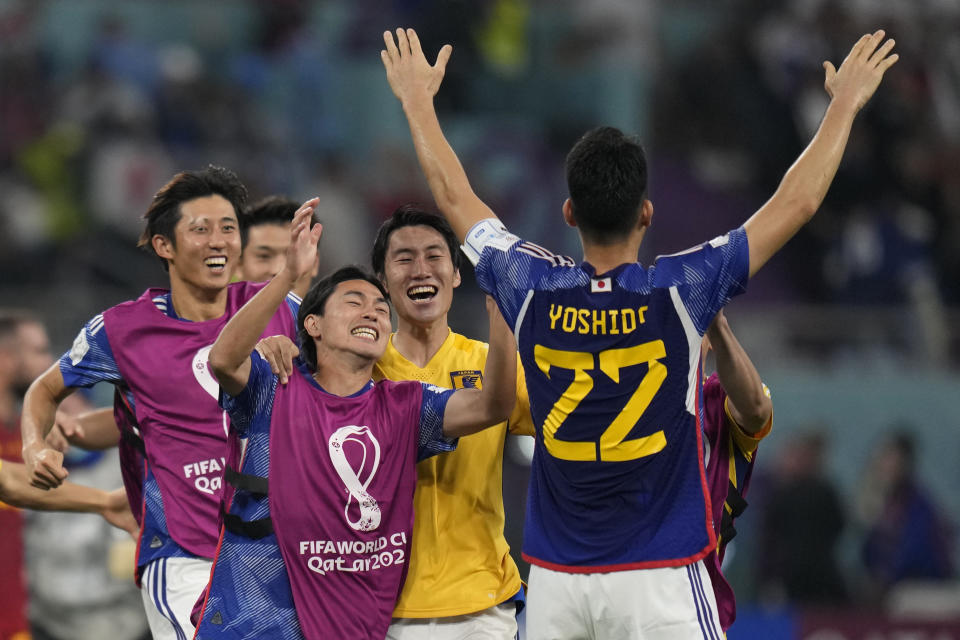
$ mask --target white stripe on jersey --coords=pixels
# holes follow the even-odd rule
[[[89,324],[89,331],[91,335],[96,335],[103,326],[104,322],[103,315],[99,314],[92,319]]]
[[[697,416],[697,402],[696,397],[698,366],[700,358],[702,338],[696,328],[679,294],[677,286],[672,286],[669,291],[676,311],[680,319],[688,341],[688,387],[686,401],[686,410],[695,417]],[[703,438],[705,462],[709,460],[710,452],[709,444],[706,438]]]
[[[519,333],[524,317],[534,294],[534,290],[530,289],[527,293],[518,313],[515,325],[513,329],[515,340],[519,343]]]
[[[287,295],[288,299],[294,302],[298,305],[302,305],[302,299],[294,293],[290,291]]]

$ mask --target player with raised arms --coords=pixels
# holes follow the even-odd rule
[[[180,172],[157,193],[144,216],[146,223],[139,243],[155,253],[169,274],[170,289],[148,289],[140,298],[114,306],[91,319],[77,336],[72,348],[31,385],[25,397],[22,420],[23,456],[33,486],[49,489],[59,486],[66,476],[62,453],[44,443],[60,401],[78,388],[106,381],[116,386],[116,419],[121,428],[121,461],[128,498],[142,530],[137,549],[137,575],[154,640],[181,640],[194,632],[188,616],[208,579],[219,530],[219,509],[227,447],[227,417],[217,404],[218,385],[207,369],[207,354],[227,319],[261,288],[247,283],[228,284],[241,252],[240,218],[247,191],[232,171],[212,166],[204,170]],[[296,336],[295,319],[300,299],[292,295],[272,319],[269,333]]]
[[[343,267],[314,285],[304,299],[298,318],[303,358],[284,384],[254,348],[292,284],[314,265],[320,226],[309,226],[311,207],[303,207],[294,220],[285,268],[228,323],[210,351],[210,364],[222,388],[221,403],[230,414],[234,435],[247,441],[239,471],[229,477],[234,492],[227,494],[223,533],[195,638],[270,638],[278,640],[342,638],[380,640],[385,636],[408,567],[417,461],[454,448],[456,438],[504,421],[514,407],[517,364],[514,339],[491,301],[489,305],[491,341],[483,389],[448,390],[416,381],[373,383],[373,366],[384,352],[390,332],[390,311],[387,293],[378,279],[358,267]]]
[[[493,296],[517,338],[537,430],[522,554],[531,564],[527,627],[529,640],[573,638],[722,638],[716,603],[703,560],[717,547],[705,475],[700,370],[700,340],[715,315],[818,209],[840,163],[855,116],[876,90],[885,71],[898,59],[883,31],[863,35],[838,70],[824,62],[830,104],[814,138],[789,170],[771,199],[739,228],[681,254],[662,257],[650,268],[637,263],[638,250],[653,217],[653,204],[647,199],[646,161],[640,145],[610,126],[591,130],[576,143],[565,161],[569,194],[562,207],[564,221],[578,230],[585,258],[581,264],[512,235],[473,191],[461,164],[443,134],[432,103],[453,48],[444,45],[434,66],[427,61],[413,29],[384,32],[385,49],[381,54],[387,78],[407,117],[418,159],[440,210],[450,221],[475,267],[479,286]]]

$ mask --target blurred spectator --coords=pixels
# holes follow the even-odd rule
[[[48,337],[39,319],[26,311],[0,310],[0,458],[21,462],[21,444],[19,418],[23,396],[30,383],[53,362]],[[20,511],[0,502],[0,594],[0,640],[27,640],[29,636],[26,614],[27,598],[23,565],[23,519]]]
[[[916,444],[910,428],[904,426],[888,435],[873,454],[864,473],[858,504],[858,514],[866,529],[862,551],[867,581],[864,594],[870,603],[879,603],[894,584],[907,580],[942,580],[954,577],[953,544],[953,527],[916,476]]]
[[[823,459],[826,443],[823,433],[816,432],[796,436],[780,450],[774,476],[766,480],[765,500],[761,503],[760,541],[755,555],[759,572],[759,598],[774,605],[784,601],[800,605],[841,606],[848,600],[847,590],[837,563],[836,549],[845,521],[843,506],[832,481],[823,474]]]

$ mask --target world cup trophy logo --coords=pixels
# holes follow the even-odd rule
[[[340,428],[331,435],[328,441],[329,454],[333,465],[345,486],[348,495],[344,513],[347,523],[354,529],[360,531],[371,531],[377,528],[381,521],[381,510],[376,500],[366,490],[376,473],[380,462],[380,444],[367,427],[350,425]],[[343,446],[348,442],[359,446],[359,464],[355,470],[348,458]],[[360,516],[356,521],[351,518],[351,507],[355,502]],[[356,451],[357,446],[351,446],[351,451]],[[368,468],[368,458],[373,458]],[[366,472],[366,479],[361,478]]]

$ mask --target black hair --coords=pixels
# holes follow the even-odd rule
[[[297,319],[298,333],[302,358],[314,372],[317,367],[317,361],[316,346],[312,337],[306,330],[304,326],[305,319],[310,315],[316,315],[323,316],[326,302],[338,285],[343,282],[353,280],[362,280],[373,284],[382,295],[385,300],[390,300],[382,282],[366,269],[358,265],[349,265],[340,268],[316,282],[310,289],[302,301]]]
[[[460,245],[455,234],[447,220],[438,214],[425,210],[414,204],[405,204],[397,208],[393,213],[379,228],[371,254],[371,263],[374,273],[381,277],[384,275],[386,254],[390,236],[394,231],[407,226],[425,226],[433,228],[442,236],[448,247],[451,259],[455,270],[459,270],[461,258],[459,249]]]
[[[153,251],[152,238],[156,235],[161,235],[166,238],[175,246],[175,228],[181,217],[181,204],[192,200],[213,195],[220,195],[232,204],[242,231],[244,224],[243,208],[247,197],[247,190],[235,173],[222,167],[209,165],[201,171],[185,171],[177,174],[155,194],[150,206],[143,217],[147,221],[137,245]],[[167,260],[160,258],[165,270],[170,269]]]
[[[644,150],[635,138],[626,136],[618,129],[611,127],[599,127],[584,134],[575,144],[567,155],[565,169],[574,220],[585,238],[601,244],[609,244],[618,240],[637,224],[640,207],[647,191],[647,165]]]
[[[246,247],[250,228],[266,224],[285,225],[291,223],[297,210],[302,205],[295,201],[279,195],[272,195],[261,199],[249,205],[245,210],[245,223],[241,226],[242,242],[243,247]],[[315,211],[312,217],[311,226],[319,222]]]

